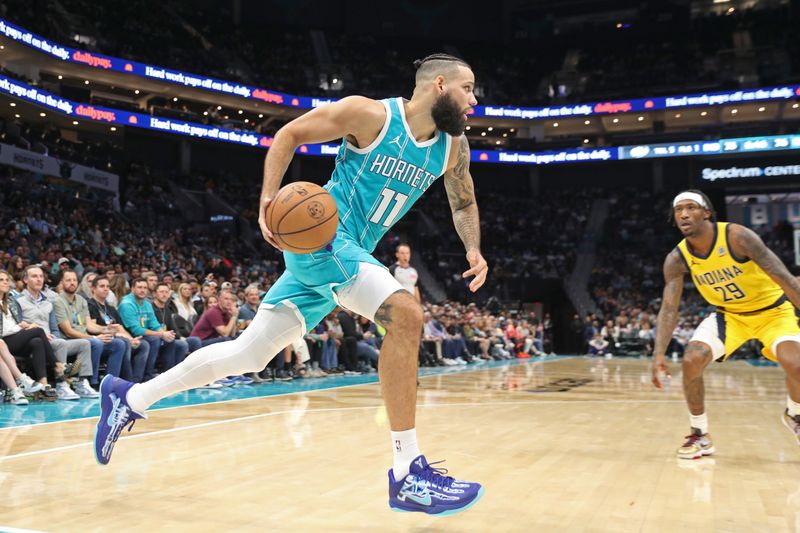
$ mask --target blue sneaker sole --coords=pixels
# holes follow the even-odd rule
[[[107,374],[100,383],[99,391],[100,389],[101,411],[100,418],[96,425],[94,435],[94,444],[93,449],[96,461],[99,465],[104,466],[108,463],[101,462],[101,454],[99,451],[101,448],[98,442],[98,437],[101,425],[105,421],[109,414],[111,408],[111,404],[109,396],[110,391],[106,392],[105,389],[113,387],[113,376]]]
[[[428,513],[423,510],[415,511],[407,510],[395,507],[390,504],[391,511],[405,513],[415,513],[419,512],[433,516],[439,517],[452,516],[458,514],[467,510],[476,504],[482,497],[485,491],[484,487],[481,487],[476,496],[470,503],[462,507],[436,513]]]

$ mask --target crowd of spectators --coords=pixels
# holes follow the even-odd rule
[[[796,80],[800,69],[793,29],[796,24],[792,10],[787,6],[732,9],[722,14],[692,14],[689,4],[672,9],[642,8],[632,17],[612,22],[605,17],[569,24],[540,15],[519,13],[519,26],[525,26],[526,15],[534,18],[527,29],[501,40],[448,39],[444,46],[472,61],[479,84],[479,99],[488,104],[534,105],[608,98],[642,97],[643,92],[658,93],[672,92],[676,86],[693,87],[698,91],[737,87],[744,83],[776,84]],[[290,93],[317,96],[342,96],[355,93],[381,97],[409,90],[411,78],[411,61],[442,47],[441,40],[426,42],[424,36],[414,34],[414,39],[392,39],[390,47],[381,36],[363,32],[313,30],[301,26],[265,31],[262,24],[243,20],[237,25],[230,4],[132,1],[92,4],[83,0],[61,0],[62,9],[49,9],[46,2],[5,2],[4,16],[51,39],[96,51]],[[324,42],[325,55],[313,44],[312,32]],[[751,72],[741,70],[749,59],[755,67]]]
[[[151,216],[130,219],[100,202],[76,198],[74,191],[25,172],[4,168],[0,182],[0,254],[0,335],[6,343],[0,342],[0,373],[10,401],[23,405],[29,398],[71,400],[96,397],[98,383],[106,371],[140,383],[173,366],[202,346],[233,338],[249,325],[265,292],[278,277],[281,267],[277,254],[267,249],[260,260],[251,250],[238,250],[232,243],[208,238],[193,239],[180,228],[163,228]],[[420,364],[426,366],[469,364],[552,351],[552,321],[512,309],[504,311],[451,302],[443,305],[427,305],[425,335],[420,347]],[[339,308],[310,330],[305,338],[276,356],[268,369],[246,376],[231,376],[206,386],[212,388],[270,380],[374,372],[377,368],[383,332],[377,325]]]
[[[493,296],[505,302],[528,292],[528,286],[541,280],[566,278],[575,264],[577,246],[583,237],[592,197],[596,191],[588,189],[547,190],[541,197],[524,197],[495,193],[479,193],[482,231],[482,252],[492,266],[492,275],[478,297],[484,300]],[[426,223],[418,224],[418,239],[427,245],[419,251],[436,279],[442,282],[448,298],[454,300],[463,300],[468,294],[467,285],[460,275],[464,268],[464,247],[452,226],[451,214],[443,190],[437,190],[428,193],[422,201],[420,211]]]

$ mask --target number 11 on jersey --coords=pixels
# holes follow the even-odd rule
[[[393,200],[394,204],[391,210],[383,221],[382,226],[389,227],[392,225],[408,199],[407,195],[395,191],[389,188],[384,188],[381,192],[382,197],[380,203],[370,218],[370,222],[377,224],[381,224],[383,217]]]

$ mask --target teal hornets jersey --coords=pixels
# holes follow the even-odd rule
[[[432,139],[420,143],[416,141],[405,118],[403,99],[398,97],[381,101],[386,109],[386,119],[383,127],[376,139],[366,148],[356,148],[344,138],[339,150],[331,179],[325,186],[336,202],[339,212],[339,230],[366,250],[372,252],[380,239],[413,205],[445,170],[452,141],[451,136],[438,130]]]

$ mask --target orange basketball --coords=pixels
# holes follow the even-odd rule
[[[284,250],[299,254],[303,254],[317,251],[334,239],[338,225],[338,213],[336,204],[332,196],[320,186],[309,182],[294,182],[281,188],[266,210],[266,223],[276,240]]]

